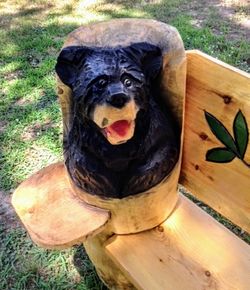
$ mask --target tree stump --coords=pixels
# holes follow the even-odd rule
[[[13,198],[13,205],[32,238],[37,243],[48,248],[59,247],[66,247],[76,243],[83,242],[89,256],[95,266],[100,277],[110,289],[133,289],[133,286],[120,271],[105,252],[104,247],[105,241],[114,234],[127,234],[139,232],[154,228],[165,220],[174,209],[178,199],[177,188],[180,170],[182,151],[184,104],[186,73],[186,61],[185,52],[181,38],[176,29],[166,24],[153,20],[129,19],[118,19],[110,21],[93,24],[81,27],[70,33],[65,42],[63,48],[72,46],[103,47],[129,46],[134,43],[145,42],[159,47],[163,55],[163,67],[160,77],[160,96],[171,111],[181,128],[180,141],[181,147],[178,161],[170,174],[163,179],[160,183],[144,192],[122,198],[105,198],[85,192],[76,185],[68,174],[63,164],[57,164],[47,167],[24,182],[15,192]],[[57,77],[57,89],[62,111],[64,136],[66,136],[71,125],[72,115],[72,90]]]

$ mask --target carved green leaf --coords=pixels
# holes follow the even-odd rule
[[[225,146],[237,155],[239,154],[238,151],[237,147],[234,141],[234,140],[228,131],[222,123],[215,117],[211,114],[205,111],[205,116],[211,130],[218,140],[222,142]]]
[[[214,162],[219,163],[226,163],[232,161],[236,156],[236,154],[226,148],[214,148],[212,149],[207,151],[206,156],[206,161]]]
[[[249,133],[247,123],[245,118],[241,111],[239,110],[234,120],[233,128],[235,141],[240,155],[241,159],[244,159],[244,156],[247,148],[249,136]]]

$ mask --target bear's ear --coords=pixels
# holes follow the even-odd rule
[[[90,51],[90,49],[86,47],[78,46],[70,46],[72,47],[67,47],[62,50],[59,55],[57,59],[57,62],[55,68],[57,74],[63,83],[72,88],[73,85],[76,78],[77,72],[82,65],[86,57],[86,56]]]
[[[163,60],[162,53],[160,48],[154,45],[144,42],[140,43],[135,43],[124,49],[142,68],[143,71],[146,76],[147,79],[151,81],[155,79],[158,75],[160,72],[162,68]]]

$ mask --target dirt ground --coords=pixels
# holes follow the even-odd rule
[[[0,231],[1,229],[1,228],[6,231],[17,227],[21,224],[12,206],[11,205],[11,197],[10,195],[5,193],[2,191],[0,191]]]
[[[226,32],[228,39],[234,40],[238,40],[242,38],[250,40],[250,0],[194,0],[192,1],[188,1],[185,5],[181,7],[182,11],[186,12],[194,19],[193,24],[198,27],[202,27],[205,24],[209,26],[215,34],[221,34]]]

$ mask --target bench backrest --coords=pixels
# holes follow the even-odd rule
[[[184,136],[183,159],[180,183],[193,193],[192,194],[250,233],[250,148],[249,139],[250,117],[250,75],[214,59],[198,51],[189,51],[187,54],[188,65],[187,66],[187,80]]]

